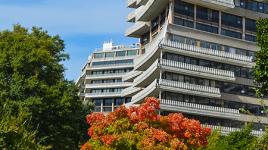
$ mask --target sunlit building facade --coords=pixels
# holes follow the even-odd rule
[[[247,122],[254,122],[254,129],[253,134],[260,135],[264,129],[264,125],[268,125],[268,119],[265,115],[264,107],[268,106],[268,99],[263,99],[263,106],[255,94],[252,72],[255,64],[255,56],[258,49],[256,42],[256,20],[259,18],[264,18],[268,17],[268,4],[262,1],[242,0],[128,0],[126,5],[134,10],[127,16],[127,20],[133,24],[126,32],[126,36],[140,38],[141,49],[139,50],[140,56],[134,59],[133,70],[127,73],[123,79],[124,82],[133,82],[131,86],[121,92],[127,97],[132,97],[132,101],[126,105],[129,106],[142,103],[145,97],[153,96],[159,98],[161,105],[161,112],[164,116],[172,112],[180,112],[190,118],[197,119],[205,126],[221,129],[222,133],[227,133],[240,130]]]

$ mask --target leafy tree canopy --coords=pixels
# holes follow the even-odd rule
[[[77,90],[73,82],[67,81],[64,78],[64,66],[60,63],[66,60],[70,57],[64,52],[64,41],[58,36],[50,36],[47,31],[42,30],[41,28],[33,27],[30,31],[27,29],[19,25],[14,25],[13,30],[9,31],[7,30],[0,32],[0,110],[10,111],[13,116],[17,117],[20,113],[17,108],[23,106],[24,110],[27,114],[25,118],[30,119],[27,127],[29,130],[33,130],[37,129],[36,138],[37,142],[43,139],[41,144],[49,145],[54,149],[77,149],[79,144],[82,139],[82,133],[85,127],[85,123],[84,118],[87,110],[83,109],[81,102],[78,101]]]

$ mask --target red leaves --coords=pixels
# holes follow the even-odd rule
[[[136,143],[137,149],[151,149],[157,146],[170,148],[175,149],[187,149],[190,147],[201,147],[207,145],[207,138],[210,133],[211,132],[209,128],[202,128],[198,121],[186,118],[182,114],[176,113],[167,115],[169,116],[164,116],[158,115],[157,110],[160,109],[159,105],[159,101],[155,98],[147,98],[144,103],[137,107],[131,107],[127,109],[125,106],[122,106],[106,116],[100,113],[93,113],[87,116],[87,123],[91,126],[88,131],[88,135],[91,137],[91,141],[100,141],[91,143],[92,145],[86,143],[81,149],[84,147],[94,147],[94,143],[102,143],[106,148],[117,144],[114,144],[122,139],[130,139],[135,140],[130,143]],[[120,122],[125,122],[121,126]],[[116,149],[115,147],[112,148]]]

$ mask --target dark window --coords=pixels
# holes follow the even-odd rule
[[[223,35],[228,36],[236,38],[242,39],[242,33],[237,32],[229,30],[223,29],[221,31],[222,36]]]
[[[124,104],[124,98],[116,98],[115,101],[115,106],[119,106],[123,104]]]
[[[246,20],[245,28],[246,26],[246,30],[256,32],[256,21],[251,19],[246,18],[245,22]]]
[[[237,28],[242,29],[242,17],[237,16],[225,13],[222,13],[222,25],[230,26],[233,27]]]
[[[210,25],[200,24],[202,23],[197,23],[196,25],[196,29],[197,29],[208,32],[214,33],[218,33],[218,28]]]
[[[175,13],[176,13],[192,17],[194,17],[194,5],[189,3],[183,2],[181,0],[177,0],[175,3],[174,9]]]
[[[115,55],[120,57],[121,55],[121,57],[126,55],[126,51],[118,51],[115,53],[117,54]]]
[[[103,53],[95,53],[94,56],[94,58],[103,58],[104,57]]]
[[[113,99],[104,99],[103,102],[103,106],[112,106],[112,103]]]
[[[94,105],[97,106],[101,106],[102,100],[103,99],[95,99],[94,101]]]
[[[197,18],[200,19],[213,22],[218,23],[219,21],[219,12],[217,11],[206,8],[205,7],[197,6],[197,11],[196,15],[197,13]]]
[[[156,18],[152,20],[151,24],[152,30],[151,28],[151,32],[155,32],[158,28],[159,23],[158,20],[159,22],[158,18],[159,19],[157,16]]]
[[[178,25],[180,25],[192,28],[194,27],[194,25],[193,21],[190,21],[183,19],[175,17],[174,19],[174,23]]]
[[[256,36],[246,34],[245,36],[245,40],[249,41],[256,42]]]

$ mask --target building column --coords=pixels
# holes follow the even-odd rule
[[[194,29],[196,29],[196,24],[197,18],[196,20],[197,16],[197,5],[194,5]]]
[[[245,24],[246,24],[245,18],[244,16],[242,19],[242,39],[245,39],[246,29],[245,30],[246,26]]]
[[[103,102],[104,100],[102,98],[101,105],[101,112],[103,112]]]
[[[114,108],[114,103],[115,99],[113,99],[112,104],[112,111],[113,113],[115,109]]]
[[[169,24],[173,24],[174,22],[174,4],[175,4],[174,0],[170,0],[169,5],[168,19]]]
[[[222,14],[221,16],[221,11],[219,11],[219,28],[218,32],[220,32],[217,34],[221,34],[221,30],[222,20],[221,22],[222,19],[221,18]]]

